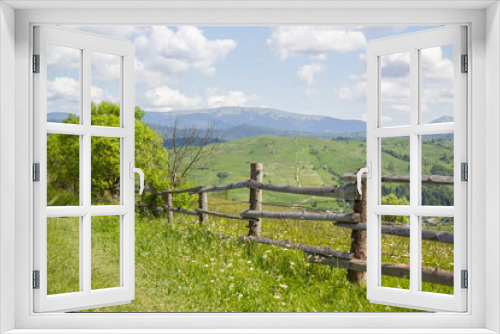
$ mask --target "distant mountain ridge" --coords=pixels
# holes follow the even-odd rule
[[[189,110],[185,110],[166,112],[147,112],[143,120],[151,125],[164,125],[171,126],[176,120],[180,126],[191,126],[203,128],[209,124],[215,129],[223,130],[245,125],[252,127],[263,127],[281,131],[306,132],[312,132],[316,133],[327,132],[341,132],[345,133],[366,131],[366,123],[359,120],[347,120],[334,118],[326,116],[299,114],[268,108],[246,107],[221,107],[219,108]]]

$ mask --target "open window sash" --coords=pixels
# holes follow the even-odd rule
[[[34,98],[34,164],[39,163],[39,174],[38,181],[34,183],[34,275],[37,281],[34,285],[34,312],[60,312],[93,308],[128,303],[134,298],[134,175],[130,173],[133,168],[134,156],[134,45],[129,41],[57,27],[38,26],[34,27],[34,53],[39,59],[34,58],[33,70]],[[76,139],[79,149],[79,200],[68,206],[48,206],[47,197],[47,140],[50,135],[69,135]],[[119,87],[120,125],[115,127],[94,125],[91,119],[91,53],[115,56],[119,63]],[[51,288],[49,284],[58,284],[57,280],[47,281],[48,273],[48,260],[55,247],[48,249],[48,221],[55,218],[59,219],[70,218],[75,224],[77,232],[74,232],[76,260],[78,282],[74,283],[74,289],[69,292]],[[93,205],[91,195],[92,176],[92,139],[108,137],[119,143],[119,199],[115,205]],[[96,275],[92,273],[93,247],[92,222],[94,217],[109,216],[115,219],[119,237],[115,242],[119,260],[119,279],[115,278],[115,284],[111,287],[100,288],[93,285],[92,280]],[[73,82],[78,86],[76,90],[79,97],[79,112],[77,124],[47,122],[48,99],[54,94],[49,86],[55,84],[64,85],[60,89],[70,89]],[[54,64],[54,59],[48,59],[48,46],[54,46],[77,52],[77,71],[79,78],[70,80],[47,75],[49,63]],[[69,56],[60,52],[56,66],[64,67]],[[68,244],[71,235],[65,240],[64,229],[61,229],[59,237],[61,244]],[[52,272],[58,270],[54,263],[50,263]]]
[[[453,26],[434,29],[371,41],[367,47],[367,160],[371,170],[371,175],[367,177],[367,241],[368,245],[367,274],[367,298],[373,303],[434,311],[466,311],[467,289],[461,288],[461,271],[467,269],[466,251],[467,247],[466,227],[467,219],[467,182],[461,180],[461,163],[467,163],[467,76],[462,59],[467,54],[466,37],[466,27]],[[422,73],[422,49],[453,45],[453,76],[452,83],[454,120],[438,123],[422,123],[423,106]],[[446,294],[423,291],[422,281],[429,281],[429,270],[425,274],[425,279],[422,273],[422,221],[423,217],[433,217],[453,219],[454,225],[452,276],[448,276],[453,289]],[[422,205],[422,136],[443,135],[454,136],[453,188],[454,206],[438,206]],[[409,288],[388,287],[382,284],[382,252],[381,231],[383,215],[408,216],[410,226],[409,247],[409,264],[402,264],[409,275]],[[404,138],[409,142],[409,176],[410,184],[409,205],[382,205],[382,140],[395,137]],[[407,125],[399,126],[382,126],[387,119],[383,117],[382,100],[390,87],[382,85],[383,56],[403,53],[410,56],[405,60],[409,70],[409,120]]]

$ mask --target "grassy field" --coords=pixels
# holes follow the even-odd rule
[[[412,310],[371,304],[366,298],[366,287],[349,283],[346,279],[346,271],[309,262],[301,251],[288,250],[266,245],[252,246],[232,241],[226,241],[206,232],[193,217],[177,214],[174,223],[169,225],[165,219],[136,218],[136,298],[129,304],[90,310],[86,312],[407,312]],[[48,225],[48,241],[50,249],[48,263],[49,293],[57,293],[78,291],[78,223],[70,218],[53,218]],[[119,245],[115,217],[94,217],[92,231],[92,288],[118,286]],[[263,220],[263,236],[329,247],[348,252],[350,241],[350,231],[334,226],[328,222],[318,222]],[[452,245],[424,242],[424,260],[441,267],[449,266],[452,261]],[[407,261],[408,238],[384,236],[383,261]],[[210,219],[207,228],[213,232],[219,232],[235,237],[247,234],[247,223],[223,219]],[[246,204],[209,197],[210,208],[228,212],[238,212],[246,208]],[[408,280],[383,276],[384,286],[408,288]],[[424,290],[452,294],[452,288],[425,283]],[[265,207],[266,210],[281,210],[276,207]]]

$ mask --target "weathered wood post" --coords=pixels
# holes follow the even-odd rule
[[[366,260],[367,248],[367,236],[366,231],[353,230],[351,233],[351,247],[350,252],[351,258]],[[362,181],[361,189],[362,191],[361,197],[357,200],[355,200],[354,207],[354,212],[360,214],[359,223],[366,223],[367,219],[367,213],[366,209],[367,201],[367,190],[366,181]],[[366,281],[366,272],[353,270],[348,270],[347,277],[350,282],[357,283],[361,283]]]
[[[249,209],[253,211],[262,211],[262,190],[250,188]],[[263,163],[251,163],[250,168],[251,166],[250,175],[250,180],[260,182],[262,182],[263,178]],[[262,219],[255,219],[253,220],[249,220],[249,236],[261,237],[261,231]]]
[[[207,193],[205,192],[201,193],[198,193],[198,199],[199,209],[204,210],[208,210],[208,200]],[[204,225],[208,223],[208,215],[200,212],[199,215],[199,221],[200,225]]]
[[[172,194],[168,193],[167,196],[166,200],[168,216],[168,221],[169,223],[173,223],[174,219],[174,215],[173,211],[171,211],[172,206],[173,208]]]

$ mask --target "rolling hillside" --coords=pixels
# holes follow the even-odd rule
[[[340,141],[309,138],[294,138],[261,136],[240,139],[225,143],[207,164],[208,168],[197,172],[193,179],[197,184],[206,186],[219,185],[249,179],[249,166],[251,162],[260,162],[264,164],[264,170],[263,181],[280,185],[309,186],[335,185],[340,184],[339,176],[345,173],[353,173],[365,165],[366,145],[364,141],[354,140],[346,140]],[[452,175],[452,166],[453,148],[452,141],[448,140],[433,139],[425,142],[423,148],[423,173],[438,172],[442,175]],[[383,141],[382,156],[382,163],[383,173],[407,174],[409,167],[408,161],[409,149],[408,139],[402,138],[394,138]],[[264,192],[264,202],[288,205],[294,203],[300,206],[323,208],[334,210],[345,208],[345,203],[339,200],[268,192]],[[248,201],[248,189],[227,191],[223,196],[230,200]],[[384,184],[388,193],[397,190],[399,197],[407,197],[408,184],[393,184]]]

